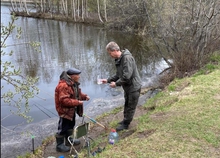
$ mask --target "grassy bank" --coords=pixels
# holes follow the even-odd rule
[[[220,157],[220,71],[219,66],[215,66],[215,70],[211,70],[207,75],[203,73],[210,71],[208,64],[205,69],[202,70],[195,75],[191,77],[173,81],[167,88],[167,89],[160,93],[155,97],[150,99],[144,106],[154,110],[137,118],[138,122],[136,131],[128,137],[121,139],[119,143],[112,146],[107,144],[105,151],[97,155],[96,157],[105,158],[122,158],[120,157],[129,158],[141,158],[172,157],[172,158],[179,157],[184,157],[215,158]],[[119,135],[123,135],[123,132],[119,132]]]

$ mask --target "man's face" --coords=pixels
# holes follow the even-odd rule
[[[116,53],[118,51],[113,50],[115,51],[109,51],[111,50],[107,51],[109,55],[113,58],[117,58]]]
[[[70,75],[71,79],[75,82],[79,82],[80,76],[80,74],[73,74],[75,75]]]

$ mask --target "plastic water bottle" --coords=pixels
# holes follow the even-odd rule
[[[111,129],[111,131],[109,135],[108,140],[109,144],[113,144],[112,145],[118,142],[119,140],[119,136],[115,129]]]

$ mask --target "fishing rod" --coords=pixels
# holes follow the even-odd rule
[[[84,114],[83,115],[83,116],[88,118],[89,119],[94,123],[97,124],[106,130],[108,130],[108,128],[100,123],[98,122],[94,119]]]

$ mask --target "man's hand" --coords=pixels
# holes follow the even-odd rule
[[[79,105],[83,105],[83,101],[78,101]]]
[[[90,97],[88,96],[86,96],[86,101],[90,100]]]
[[[101,79],[99,80],[103,83],[107,83],[107,79]]]
[[[116,87],[116,83],[115,82],[111,82],[110,85],[110,87],[115,88]]]
[[[111,82],[109,85],[110,87],[115,88],[116,87],[116,83],[115,82]],[[99,80],[103,83],[107,83],[107,79],[101,79]]]

